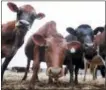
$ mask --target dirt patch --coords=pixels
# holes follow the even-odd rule
[[[65,76],[59,79],[60,83],[56,84],[55,83],[53,84],[48,84],[48,78],[45,73],[39,73],[39,79],[40,81],[35,84],[35,90],[106,90],[105,85],[104,87],[105,81],[105,79],[99,76],[98,77],[96,80],[92,80],[92,76],[91,75],[87,75],[86,81],[83,81],[83,75],[79,75],[79,84],[77,85],[73,84],[75,83],[71,84],[69,82],[69,74],[68,74]],[[24,74],[25,73],[18,73],[14,72],[6,71],[4,78],[5,78],[2,85],[2,90],[28,90],[28,87],[32,73],[29,73],[28,76],[27,80],[22,82],[21,80]]]

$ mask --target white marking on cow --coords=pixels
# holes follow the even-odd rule
[[[93,43],[87,43],[88,46],[93,46]]]
[[[75,48],[71,48],[70,51],[71,53],[75,53],[76,52]]]

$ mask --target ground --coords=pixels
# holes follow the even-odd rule
[[[65,76],[60,78],[59,81],[60,81],[59,85],[55,84],[48,84],[48,76],[46,76],[46,73],[42,72],[39,73],[39,78],[40,82],[37,82],[35,85],[35,90],[106,90],[105,83],[105,79],[100,76],[98,76],[96,80],[92,80],[92,76],[89,74],[87,74],[87,76],[86,81],[83,81],[83,75],[79,74],[78,79],[79,77],[79,84],[77,85],[73,85],[75,84],[71,85],[69,82],[69,74],[68,74]],[[27,90],[28,88],[29,83],[32,73],[29,73],[28,76],[27,80],[22,82],[21,83],[22,76],[23,78],[24,73],[19,73],[10,71],[6,71],[5,73],[4,80],[2,86],[2,90],[18,90],[16,89],[21,90]]]

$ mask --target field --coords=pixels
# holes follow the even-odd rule
[[[48,76],[46,76],[46,74],[44,72],[40,72],[39,74],[39,78],[40,82],[37,82],[35,85],[35,90],[106,90],[105,83],[105,79],[100,76],[98,76],[96,80],[92,80],[92,76],[89,74],[87,74],[87,76],[86,81],[83,81],[83,75],[79,74],[78,79],[79,77],[79,84],[77,85],[73,85],[75,84],[71,85],[69,83],[69,74],[68,74],[65,76],[60,78],[59,81],[60,81],[59,85],[55,84],[48,84]],[[4,78],[5,78],[2,85],[2,90],[18,90],[16,89],[21,90],[28,90],[29,81],[32,74],[33,73],[29,73],[28,76],[27,80],[22,82],[21,83],[22,76],[23,78],[24,73],[18,73],[10,71],[6,71],[5,74]]]

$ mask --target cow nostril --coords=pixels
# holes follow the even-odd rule
[[[87,43],[83,46],[85,46],[85,48],[93,47],[95,45],[92,43]]]

